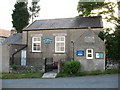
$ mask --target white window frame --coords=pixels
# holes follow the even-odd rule
[[[86,49],[86,59],[93,59],[93,49]],[[91,57],[88,57],[88,54],[91,54]],[[91,52],[88,52],[88,50],[91,50]]]
[[[41,37],[32,37],[32,52],[41,52]],[[39,43],[40,45],[40,50],[34,50],[34,43]],[[40,38],[40,41],[34,41],[34,38]]]
[[[55,53],[65,53],[65,36],[55,36]],[[57,48],[57,43],[64,43],[64,50],[62,51],[58,51]],[[57,41],[57,37],[63,37],[64,39],[64,41]]]

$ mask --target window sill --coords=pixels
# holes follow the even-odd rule
[[[31,53],[43,53],[41,52],[35,52],[31,51]]]
[[[65,52],[55,52],[52,54],[68,54]]]

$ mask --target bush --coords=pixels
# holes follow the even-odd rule
[[[78,72],[80,70],[81,66],[80,62],[78,61],[67,61],[66,63],[65,61],[64,68],[64,72],[68,73],[69,74],[74,74]]]
[[[18,69],[17,65],[14,64],[10,67],[14,70],[18,70]]]

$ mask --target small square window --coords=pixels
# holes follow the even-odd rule
[[[93,49],[86,49],[86,59],[93,59]]]

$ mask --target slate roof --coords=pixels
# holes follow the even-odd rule
[[[3,41],[2,44],[2,45],[11,44],[22,44],[22,34],[20,33],[16,34],[14,34],[10,36],[7,38],[5,38],[7,39]]]
[[[22,30],[48,30],[51,29],[49,30],[54,29],[78,29],[91,27],[92,28],[102,28],[103,27],[101,21],[101,17],[77,17],[73,18],[69,18],[57,19],[51,19],[41,20],[37,20],[27,27]]]

